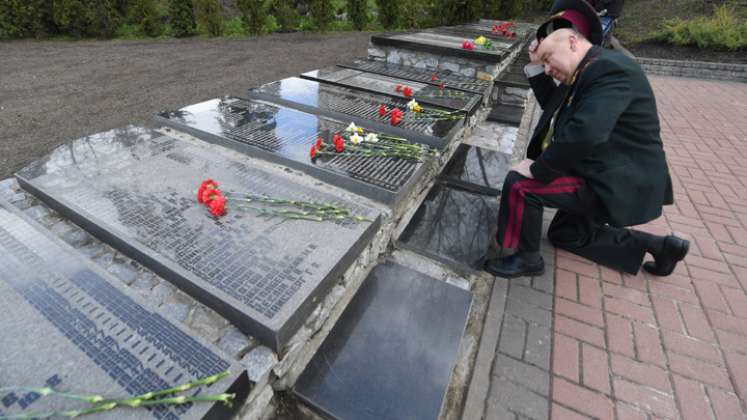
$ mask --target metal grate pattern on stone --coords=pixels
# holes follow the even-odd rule
[[[327,108],[334,111],[367,119],[381,122],[388,123],[389,118],[380,116],[378,112],[379,106],[383,104],[389,109],[396,107],[403,108],[403,104],[392,101],[387,101],[375,102],[360,98],[354,100],[341,97],[333,98],[326,102]],[[412,113],[406,113],[404,118],[398,127],[419,132],[426,134],[430,134],[431,130],[430,128],[435,122],[427,119],[418,119],[412,118]]]
[[[431,83],[433,72],[425,71],[410,67],[389,64],[373,61],[367,61],[361,60],[354,63],[351,67],[361,70],[393,77],[417,81],[425,83]],[[469,78],[454,74],[445,75],[442,71],[437,73],[439,79],[445,82],[447,86],[454,88],[477,93],[483,93],[490,88],[491,82],[473,78]]]

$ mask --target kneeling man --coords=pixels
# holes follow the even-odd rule
[[[543,206],[559,209],[549,227],[548,238],[555,246],[614,269],[634,274],[638,272],[646,253],[652,254],[654,261],[642,265],[647,272],[661,276],[669,275],[688,252],[689,242],[675,236],[658,236],[624,227],[646,223],[660,216],[664,205],[673,203],[672,185],[660,136],[660,128],[654,95],[647,78],[637,63],[623,54],[597,47],[588,38],[601,42],[598,18],[593,14],[570,9],[557,14],[538,31],[538,37],[530,46],[530,61],[545,72],[530,77],[530,82],[543,114],[528,147],[527,159],[514,166],[505,181],[502,192],[497,235],[498,245],[504,250],[516,250],[512,255],[486,261],[485,270],[502,278],[542,274],[545,265],[539,252]],[[558,1],[575,5],[584,12],[585,1]]]

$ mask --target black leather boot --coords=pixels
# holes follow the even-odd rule
[[[678,262],[684,259],[689,250],[689,241],[672,235],[664,237],[663,243],[660,249],[655,251],[654,250],[648,251],[654,256],[654,261],[645,262],[643,265],[644,270],[656,276],[668,276],[673,272]]]
[[[484,270],[496,276],[507,278],[512,278],[524,276],[536,276],[544,274],[544,262],[542,256],[537,252],[519,252],[506,257],[493,259],[486,261],[484,265]]]

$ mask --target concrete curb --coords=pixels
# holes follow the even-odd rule
[[[740,82],[747,83],[747,64],[724,63],[716,62],[686,61],[637,57],[636,59],[647,74],[656,75],[680,77]]]

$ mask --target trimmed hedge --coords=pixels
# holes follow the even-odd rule
[[[266,20],[267,4],[265,0],[237,0],[237,5],[241,13],[241,19],[246,32],[253,35],[258,35],[262,33],[264,29]]]

